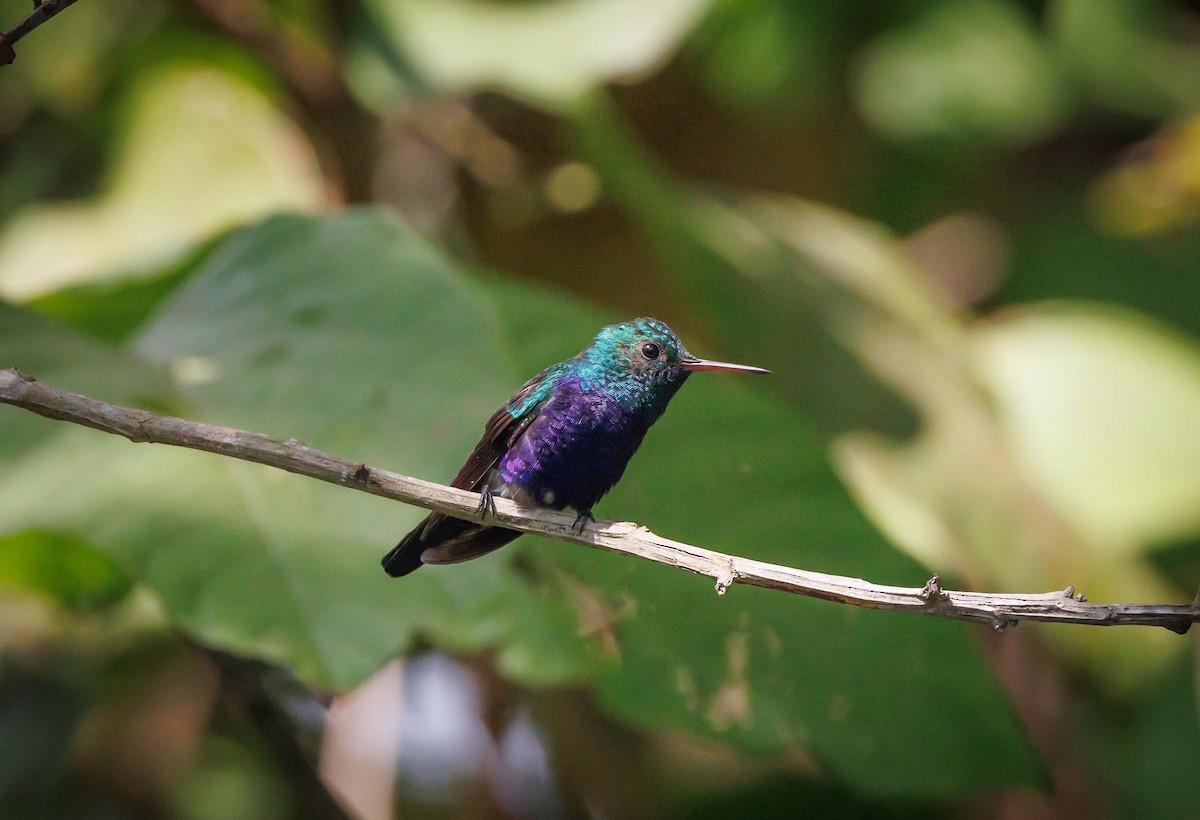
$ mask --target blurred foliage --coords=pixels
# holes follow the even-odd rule
[[[82,540],[74,540],[57,533],[42,533],[26,530],[0,538],[0,586],[45,594],[67,607],[85,610],[103,607],[121,601],[131,589],[130,581],[117,564],[98,553]]]
[[[0,245],[0,290],[12,298],[27,299],[91,277],[97,269],[151,269],[215,231],[278,209],[303,209],[315,206],[321,197],[321,185],[310,150],[293,124],[283,119],[254,88],[216,68],[202,65],[171,65],[140,75],[130,91],[117,155],[111,160],[104,190],[92,203],[56,203],[28,209],[15,218]]]
[[[1021,739],[960,625],[870,617],[853,610],[758,596],[737,607],[714,607],[708,586],[583,551],[538,550],[535,588],[504,570],[503,554],[431,576],[397,600],[392,583],[377,569],[376,546],[418,519],[417,509],[398,519],[388,504],[273,471],[162,448],[131,448],[123,441],[69,429],[19,462],[0,485],[0,517],[14,527],[59,527],[91,538],[157,592],[171,617],[203,640],[284,663],[314,682],[339,689],[355,685],[418,632],[459,649],[496,648],[501,671],[532,684],[562,683],[601,673],[601,699],[637,725],[716,732],[757,751],[776,751],[801,741],[844,777],[874,791],[961,790],[978,779],[1030,777]],[[509,294],[496,282],[484,293],[402,224],[383,214],[354,213],[315,221],[280,218],[228,239],[161,305],[129,343],[133,353],[175,374],[185,415],[297,436],[337,452],[418,475],[449,475],[490,406],[539,361],[552,338],[585,340],[604,319],[538,290]],[[926,573],[886,548],[857,515],[803,425],[775,403],[719,383],[694,387],[646,445],[645,466],[620,484],[610,503],[638,521],[756,557],[921,582]],[[923,730],[926,754],[903,758],[915,771],[898,764],[907,733],[876,728],[935,709],[956,716],[955,723]],[[65,461],[111,480],[75,483],[48,497],[43,484]],[[747,497],[732,512],[713,473],[737,475]],[[802,611],[807,635],[825,635],[818,646],[788,627]],[[683,503],[668,508],[651,488],[668,486]],[[958,749],[965,735],[981,750],[974,763]],[[881,662],[893,671],[884,687],[869,672]],[[444,344],[447,332],[474,352],[465,363],[458,345]],[[534,356],[521,341],[533,333],[543,337]],[[186,507],[175,498],[187,486]]]
[[[1135,0],[917,0],[888,4],[770,0],[271,0],[87,0],[17,43],[17,61],[0,73],[0,364],[105,400],[268,433],[427,479],[448,480],[491,413],[533,372],[580,349],[603,323],[642,314],[666,319],[697,352],[772,367],[770,384],[698,376],[678,398],[599,511],[702,546],[810,569],[918,586],[934,571],[971,588],[1038,591],[1075,585],[1096,601],[1188,601],[1200,576],[1200,289],[1199,17],[1189,5]],[[422,512],[238,461],[147,446],[0,408],[0,814],[7,816],[329,816],[442,815],[757,816],[1068,815],[1187,816],[1196,800],[1175,776],[1200,756],[1194,643],[1162,631],[1026,627],[997,638],[957,623],[878,613],[743,588],[717,599],[709,583],[662,567],[531,538],[477,561],[390,581],[376,561]],[[27,3],[0,0],[4,27],[28,12]]]
[[[365,4],[389,45],[414,65],[424,79],[439,87],[463,91],[486,88],[510,91],[532,100],[552,106],[567,105],[608,80],[638,75],[652,69],[675,49],[683,35],[702,17],[712,0],[663,0],[649,5],[636,0],[562,0],[546,3],[495,3],[484,0],[368,0]]]
[[[933,8],[909,25],[882,35],[864,51],[857,87],[862,113],[882,131],[906,138],[937,137],[961,140],[976,138],[1022,143],[1044,136],[1072,112],[1065,77],[1051,49],[1041,39],[1023,10],[1009,3],[971,0]]]

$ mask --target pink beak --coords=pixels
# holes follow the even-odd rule
[[[753,366],[723,362],[699,359],[689,356],[684,356],[681,361],[683,367],[687,372],[708,371],[723,371],[759,374],[771,374],[770,370]]]

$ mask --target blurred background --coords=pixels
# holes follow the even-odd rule
[[[1034,593],[1074,586],[1095,602],[1187,603],[1200,582],[1200,4],[1165,0],[811,0],[82,0],[17,43],[15,64],[0,69],[0,364],[105,400],[268,433],[427,480],[450,480],[488,417],[530,374],[581,349],[602,324],[648,314],[669,322],[696,354],[771,367],[774,379],[693,378],[596,513],[728,553],[891,584],[921,585],[936,569],[949,587]],[[0,813],[7,817],[796,817],[1200,817],[1195,638],[1141,628],[985,627],[852,608],[739,586],[718,599],[709,580],[532,536],[478,561],[388,580],[377,560],[424,512],[216,456],[147,447],[0,407]],[[0,27],[29,13],[26,1],[0,0]]]

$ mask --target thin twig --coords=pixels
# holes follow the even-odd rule
[[[495,498],[495,524],[649,560],[713,578],[721,595],[734,583],[776,589],[821,599],[874,609],[911,612],[985,623],[1000,631],[1023,620],[1105,626],[1118,625],[1160,626],[1182,634],[1200,619],[1200,601],[1183,605],[1091,604],[1073,589],[1037,594],[985,593],[945,590],[936,575],[922,587],[910,588],[875,584],[859,579],[786,567],[734,556],[666,539],[634,523],[597,521],[580,534],[572,532],[573,514],[520,506],[507,499]],[[255,462],[466,519],[476,519],[481,499],[478,494],[393,473],[316,450],[294,439],[282,441],[257,433],[193,422],[102,402],[49,386],[15,370],[0,370],[0,402],[21,407],[49,418],[73,422],[140,442],[176,445]]]
[[[16,42],[46,21],[67,7],[73,4],[77,0],[44,0],[40,3],[35,1],[33,11],[11,29],[0,35],[0,66],[12,64],[15,59],[14,46]]]

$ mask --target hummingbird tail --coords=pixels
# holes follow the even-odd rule
[[[391,577],[401,577],[414,571],[424,564],[445,564],[466,561],[500,548],[520,536],[521,532],[448,517],[435,513],[422,522],[382,559],[382,567]]]
[[[425,548],[424,544],[420,542],[419,534],[422,527],[420,526],[406,537],[382,558],[381,564],[388,575],[392,577],[402,577],[412,572],[422,566],[421,555]]]

